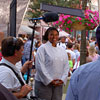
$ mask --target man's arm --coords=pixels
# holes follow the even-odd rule
[[[32,87],[28,85],[23,85],[25,86],[22,86],[21,90],[18,92],[13,93],[18,99],[22,98],[26,96],[27,96],[27,95],[32,89]]]

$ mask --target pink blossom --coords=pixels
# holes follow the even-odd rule
[[[55,22],[52,24],[55,25],[57,23]]]
[[[73,31],[71,28],[71,33]]]
[[[81,21],[82,19],[83,18],[77,17],[77,19]]]
[[[91,10],[89,9],[86,11],[91,12]]]
[[[60,22],[58,21],[54,22],[57,24]]]
[[[88,23],[85,24],[88,25]]]
[[[97,26],[97,24],[94,25]]]
[[[61,23],[60,27],[64,26],[62,25]]]
[[[92,12],[89,8],[87,12],[92,13],[93,13],[93,10]]]
[[[94,13],[99,13],[96,11],[94,11]]]
[[[72,23],[72,21],[70,20],[68,20],[67,23],[68,24]]]
[[[86,12],[85,15],[89,15],[89,12]]]
[[[63,17],[65,15],[63,14],[59,15]]]
[[[66,30],[69,30],[69,28],[66,28]]]
[[[92,23],[95,21],[92,19],[89,21]]]
[[[77,20],[77,18],[74,19]]]
[[[62,21],[63,19],[61,15],[59,18],[59,21]]]
[[[88,24],[88,26],[91,26],[91,24]]]
[[[68,17],[72,17],[70,15],[66,15]]]
[[[97,17],[94,17],[95,20],[97,20]]]
[[[85,16],[86,19],[89,19],[89,16]]]
[[[65,14],[64,19],[68,18],[67,14],[66,16]]]
[[[62,23],[65,23],[65,20],[62,20]]]

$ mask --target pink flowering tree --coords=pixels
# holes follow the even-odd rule
[[[83,30],[79,27],[82,26],[83,27],[84,26],[86,30],[92,30],[98,25],[99,21],[99,15],[97,11],[86,10],[84,13],[85,13],[85,18],[78,17],[69,15],[60,14],[59,19],[59,20],[53,23],[53,25],[58,27],[62,30],[66,30],[64,31],[71,33],[73,29],[76,30]],[[91,14],[92,16],[93,17],[90,16]]]

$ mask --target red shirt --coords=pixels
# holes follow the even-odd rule
[[[2,58],[2,56],[1,51],[0,53],[0,62]]]

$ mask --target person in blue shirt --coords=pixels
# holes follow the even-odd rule
[[[69,85],[66,96],[66,99],[64,100],[100,100],[100,56],[96,61],[85,64],[79,67],[72,75]],[[99,25],[96,31],[96,37],[99,49],[100,49],[100,27]]]

